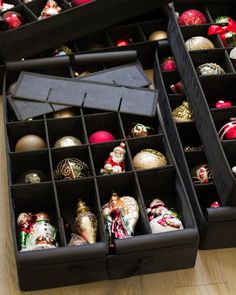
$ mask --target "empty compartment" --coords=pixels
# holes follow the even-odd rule
[[[210,3],[207,3],[208,10],[213,23],[214,22],[215,22],[218,17],[223,16],[225,15],[233,18],[235,17],[236,7],[234,1],[230,0],[228,0],[223,2],[217,1],[213,3],[209,2]]]
[[[227,141],[229,142],[223,142],[223,147],[225,154],[226,157],[228,161],[228,164],[231,169],[234,176],[236,177],[236,154],[235,156],[236,141],[232,142]]]
[[[183,148],[184,152],[193,152],[198,151],[203,149],[203,148],[200,137],[198,131],[194,122],[186,124],[177,124],[177,128],[179,135]]]
[[[53,120],[48,120],[47,123],[47,127],[49,135],[49,139],[50,147],[58,148],[63,147],[68,147],[74,145],[80,145],[86,143],[86,138],[83,126],[82,118],[80,117],[76,117],[74,118],[61,119]]]

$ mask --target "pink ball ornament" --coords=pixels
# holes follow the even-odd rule
[[[92,2],[92,0],[71,0],[71,4],[74,6],[78,6],[88,3]]]
[[[105,131],[98,131],[96,132],[95,132],[89,136],[89,143],[99,143],[103,142],[114,141],[116,139],[114,135],[109,132]]]

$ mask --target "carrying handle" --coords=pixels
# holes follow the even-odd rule
[[[137,52],[134,50],[130,51],[108,52],[97,53],[83,54],[77,54],[70,56],[51,57],[45,58],[35,59],[31,59],[19,61],[11,61],[5,63],[5,68],[8,72],[20,70],[32,70],[36,68],[39,69],[64,67],[65,66],[70,66],[72,59],[75,64],[84,65],[92,65],[96,64],[109,63],[132,62],[137,60]]]

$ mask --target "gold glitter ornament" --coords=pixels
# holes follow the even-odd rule
[[[225,74],[225,72],[223,68],[219,65],[215,63],[205,63],[197,67],[197,73],[200,75],[205,75],[203,76],[210,75],[216,75]]]
[[[133,163],[134,169],[139,170],[149,169],[154,168],[162,167],[167,165],[167,161],[165,156],[160,152],[156,150],[152,149],[144,149],[142,150],[134,156],[133,161]]]
[[[193,120],[192,117],[192,110],[188,102],[187,101],[183,101],[182,105],[181,105],[174,109],[172,113],[174,121],[179,122],[191,122]]]

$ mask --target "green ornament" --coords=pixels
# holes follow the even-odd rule
[[[224,26],[228,25],[228,22],[229,16],[220,16],[215,19],[215,23],[220,24],[218,25]]]

